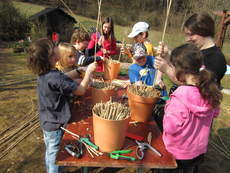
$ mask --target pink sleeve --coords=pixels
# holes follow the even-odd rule
[[[114,39],[111,43],[112,50],[110,51],[110,55],[117,55],[118,52],[116,44],[116,40],[114,37]]]
[[[184,123],[184,121],[183,117],[187,115],[184,115],[187,113],[183,112],[184,108],[182,103],[176,98],[174,98],[170,100],[169,104],[167,103],[165,107],[165,114],[163,120],[163,128],[165,132],[172,135],[180,131]]]
[[[91,37],[91,39],[89,43],[88,44],[87,50],[88,49],[90,49],[94,47],[95,46],[96,34],[95,32]]]

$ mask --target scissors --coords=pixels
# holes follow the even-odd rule
[[[138,158],[141,159],[145,156],[144,155],[145,150],[149,149],[148,148],[154,152],[160,157],[162,156],[161,153],[160,153],[148,143],[144,142],[144,143],[139,142],[136,140],[135,140],[138,145],[138,147],[136,149],[136,153]],[[141,155],[139,155],[139,148],[141,151]]]

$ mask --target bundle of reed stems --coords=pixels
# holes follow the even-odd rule
[[[106,62],[109,63],[116,64],[120,62],[116,60],[114,60],[110,58],[111,59],[106,59]]]
[[[94,113],[98,116],[105,119],[114,120],[120,120],[128,118],[130,115],[130,109],[123,104],[122,103],[107,101],[109,102],[103,103],[96,103],[96,104],[93,109]]]
[[[155,89],[151,86],[149,86],[145,84],[138,85],[135,83],[131,84],[128,88],[128,89],[130,93],[144,97],[158,97],[160,92],[158,91],[160,90]]]
[[[116,86],[111,83],[102,81],[95,81],[92,86],[95,88],[100,89],[112,89]]]

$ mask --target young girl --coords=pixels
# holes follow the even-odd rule
[[[56,65],[57,69],[63,73],[65,73],[75,69],[78,69],[78,76],[73,77],[77,80],[74,80],[79,84],[84,77],[84,74],[86,70],[86,67],[80,67],[77,65],[75,63],[78,57],[77,56],[77,52],[75,48],[72,44],[68,43],[61,43],[58,45],[58,49],[62,58],[60,59]]]
[[[84,77],[86,69],[86,67],[79,67],[79,66],[75,64],[75,60],[76,61],[78,57],[77,58],[77,53],[75,48],[72,44],[68,43],[61,43],[58,45],[58,49],[60,53],[61,57],[61,59],[57,62],[56,67],[57,69],[63,73],[66,73],[75,69],[76,69],[78,73],[74,76],[72,76],[72,79],[79,84],[83,81],[82,80]],[[73,106],[77,96],[74,95],[69,97],[70,105],[71,110]]]
[[[177,169],[171,170],[163,170],[166,172],[181,172],[185,173],[189,172],[198,173],[198,166],[204,161],[204,155],[207,151],[208,141],[211,125],[213,118],[217,117],[220,111],[219,107],[222,96],[218,88],[218,85],[212,72],[206,69],[203,65],[204,61],[201,51],[193,44],[185,44],[174,49],[171,54],[170,60],[173,66],[176,78],[180,81],[185,83],[185,85],[181,86],[171,94],[170,98],[167,102],[165,109],[165,113],[163,121],[163,140],[167,150],[173,154],[178,165]]]
[[[103,42],[102,47],[96,54],[97,56],[101,56],[107,58],[112,55],[116,55],[118,51],[117,50],[116,43],[116,39],[114,35],[114,28],[113,19],[110,17],[105,17],[102,23],[101,28],[99,28],[98,32],[97,32],[93,34],[89,43],[88,48],[89,49],[95,46],[95,41],[97,36],[97,43],[102,35],[103,37],[104,35],[104,44]],[[98,67],[97,71],[103,71],[103,66],[102,61],[99,61],[98,63]]]

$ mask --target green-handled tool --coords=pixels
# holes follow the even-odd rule
[[[82,136],[75,134],[72,132],[62,127],[60,127],[60,128],[73,135],[74,136],[76,136],[80,142],[83,142],[95,148],[96,149],[98,149],[98,146],[94,145],[93,143],[89,141],[87,133],[85,138],[82,137]]]
[[[114,159],[119,159],[129,161],[135,161],[135,157],[122,156],[121,154],[124,154],[129,153],[133,150],[129,149],[131,150],[119,150],[108,153],[104,153],[103,151],[102,155],[105,155],[110,157]]]
[[[94,145],[93,143],[89,141],[89,138],[87,134],[86,134],[84,138],[83,137],[79,135],[79,141],[85,142],[87,144],[95,148],[96,149],[98,149],[98,146]]]

